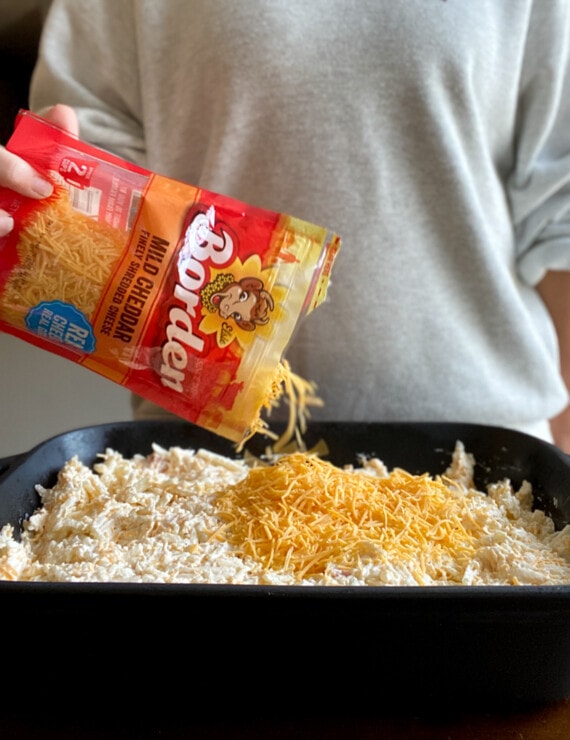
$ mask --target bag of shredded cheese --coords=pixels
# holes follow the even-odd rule
[[[15,229],[0,241],[0,329],[80,364],[188,420],[239,443],[267,426],[260,418],[264,408],[270,409],[294,377],[283,355],[298,321],[324,300],[334,259],[340,246],[340,237],[324,228],[152,173],[84,142],[28,111],[21,111],[8,147],[54,183],[54,195],[39,202],[0,187],[0,206],[14,217]],[[305,389],[311,396],[311,383]]]

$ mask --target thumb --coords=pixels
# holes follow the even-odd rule
[[[0,187],[6,187],[28,197],[41,198],[49,196],[53,190],[52,184],[42,177],[25,161],[9,151],[4,147],[0,145]],[[74,109],[67,105],[57,104],[43,113],[44,118],[75,136],[79,135],[79,127],[77,115]],[[9,233],[14,225],[12,217],[4,210],[0,210],[0,238]]]
[[[77,114],[73,108],[67,105],[61,104],[56,104],[43,113],[44,118],[54,124],[66,130],[74,136],[79,136],[79,126]]]

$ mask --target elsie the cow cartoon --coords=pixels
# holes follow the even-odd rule
[[[264,289],[264,284],[258,277],[244,277],[238,281],[231,282],[221,290],[213,294],[210,300],[224,320],[231,318],[241,328],[248,331],[252,331],[259,325],[266,325],[269,321],[268,312],[274,309],[274,302],[270,293]]]

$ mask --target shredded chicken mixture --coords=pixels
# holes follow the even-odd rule
[[[442,477],[414,476],[401,470],[388,471],[379,459],[361,460],[353,467],[340,469],[316,457],[303,454],[283,455],[274,465],[233,460],[205,450],[164,449],[155,444],[153,454],[128,459],[108,448],[92,470],[73,457],[63,468],[53,489],[38,488],[42,505],[24,524],[20,540],[8,524],[0,532],[0,580],[67,581],[367,586],[537,585],[570,583],[570,525],[558,532],[543,511],[533,510],[533,493],[527,482],[516,491],[508,480],[491,485],[485,493],[475,489],[472,482],[474,460],[458,441],[448,471]]]

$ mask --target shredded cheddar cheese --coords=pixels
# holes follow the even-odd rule
[[[23,327],[28,310],[44,301],[57,300],[73,304],[90,319],[96,307],[102,292],[125,245],[125,234],[103,222],[97,221],[73,210],[66,189],[56,188],[54,195],[40,203],[21,231],[18,243],[19,265],[12,273],[0,297],[0,317],[10,324]]]
[[[464,496],[453,492],[443,479],[427,475],[415,476],[398,468],[386,477],[365,476],[353,470],[343,470],[313,455],[294,453],[283,458],[274,465],[252,469],[247,477],[220,498],[220,517],[229,523],[225,536],[239,551],[260,561],[266,569],[291,570],[299,579],[323,574],[332,561],[338,568],[352,570],[359,560],[381,557],[410,562],[420,551],[432,569],[445,569],[448,563],[457,563],[459,570],[473,556],[476,533],[469,521],[468,505]]]
[[[306,432],[311,407],[323,407],[323,401],[317,394],[316,385],[293,372],[289,363],[286,359],[282,359],[277,368],[262,405],[261,411],[238,446],[238,451],[242,450],[246,442],[256,434],[263,433],[273,440],[270,451],[272,455],[293,450],[306,450],[305,443],[303,438]],[[260,415],[264,410],[270,415],[272,410],[285,401],[289,407],[287,423],[283,431],[279,435],[272,430],[268,422]]]

